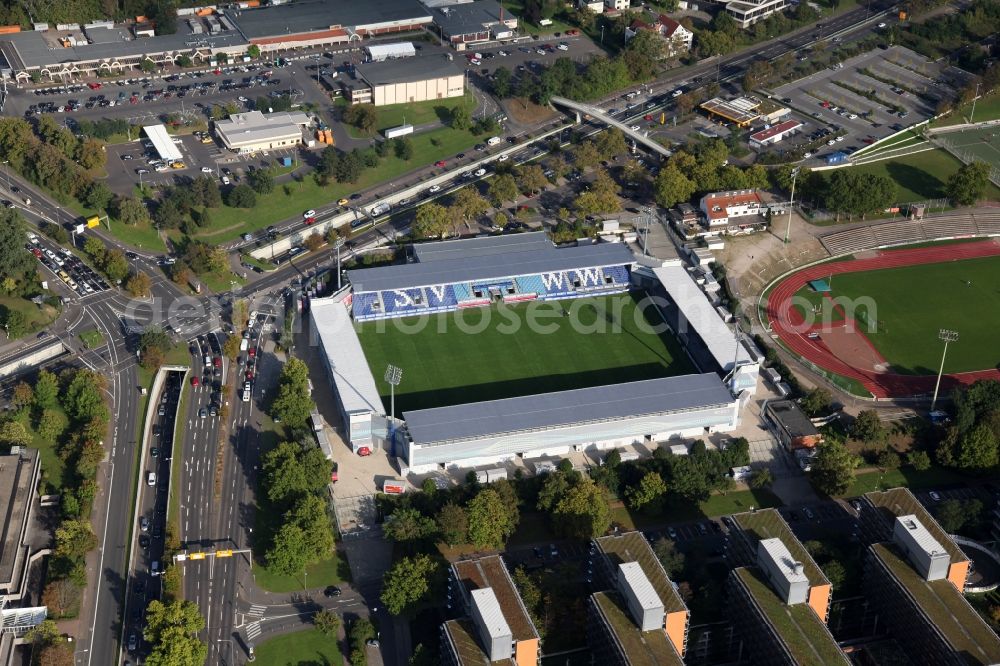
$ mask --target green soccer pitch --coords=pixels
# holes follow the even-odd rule
[[[669,330],[659,334],[651,326],[662,323],[653,305],[641,309],[637,301],[643,296],[621,295],[474,308],[434,315],[363,323],[358,335],[387,410],[389,406],[389,388],[383,378],[388,363],[403,368],[402,380],[396,391],[396,415],[405,411],[626,382],[696,372],[683,349]],[[532,317],[538,325],[529,326]]]
[[[936,374],[940,363],[943,343],[937,339],[940,328],[959,332],[960,340],[949,345],[944,371],[950,373],[994,369],[1000,361],[1000,347],[996,343],[1000,322],[1000,257],[982,258],[834,275],[832,296],[853,298],[872,297],[876,307],[877,330],[872,334],[865,325],[860,328],[896,373],[908,374]]]

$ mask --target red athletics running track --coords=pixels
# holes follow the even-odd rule
[[[952,261],[1000,255],[1000,244],[992,240],[910,249],[879,251],[874,257],[821,264],[804,269],[785,278],[772,291],[768,299],[766,311],[773,330],[789,349],[801,357],[828,371],[857,380],[877,398],[900,397],[925,394],[933,391],[935,376],[900,375],[871,368],[858,367],[834,354],[823,342],[821,337],[809,339],[810,331],[801,314],[792,304],[792,297],[812,280],[827,278],[832,275],[855,272]],[[946,375],[942,380],[942,390],[959,384],[968,384],[980,379],[1000,379],[1000,369],[986,370]],[[857,335],[867,341],[859,324]],[[838,327],[845,322],[837,322]]]

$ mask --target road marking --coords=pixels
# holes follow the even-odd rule
[[[258,621],[247,625],[247,638],[250,642],[254,641],[261,635],[261,631],[260,622]]]

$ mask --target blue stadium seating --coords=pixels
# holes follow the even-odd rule
[[[534,293],[540,296],[546,293],[545,285],[543,284],[542,279],[539,275],[532,275],[516,278],[515,281],[519,292],[524,293]]]
[[[625,266],[604,267],[603,273],[606,278],[611,278],[613,284],[626,286],[630,284],[629,271]]]
[[[450,285],[441,285],[428,287],[424,290],[427,297],[427,307],[433,310],[438,309],[451,309],[451,306],[456,306],[458,302],[456,294],[456,286]]]
[[[363,292],[353,294],[352,308],[355,320],[363,320],[377,317],[382,314],[378,292]]]
[[[462,283],[453,285],[455,296],[458,302],[462,302],[472,300],[473,298],[469,285],[465,283]]]
[[[553,273],[544,273],[538,276],[544,287],[546,297],[551,298],[562,298],[571,297],[576,294],[576,290],[573,285],[573,279],[564,272],[555,272]]]
[[[382,300],[385,305],[385,313],[397,315],[415,313],[427,310],[427,304],[423,289],[419,288],[411,288],[399,290],[387,290],[381,292]]]

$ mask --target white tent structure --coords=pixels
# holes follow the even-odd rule
[[[161,159],[170,162],[179,160],[183,157],[181,153],[166,130],[163,124],[144,126],[143,129],[150,140]]]

